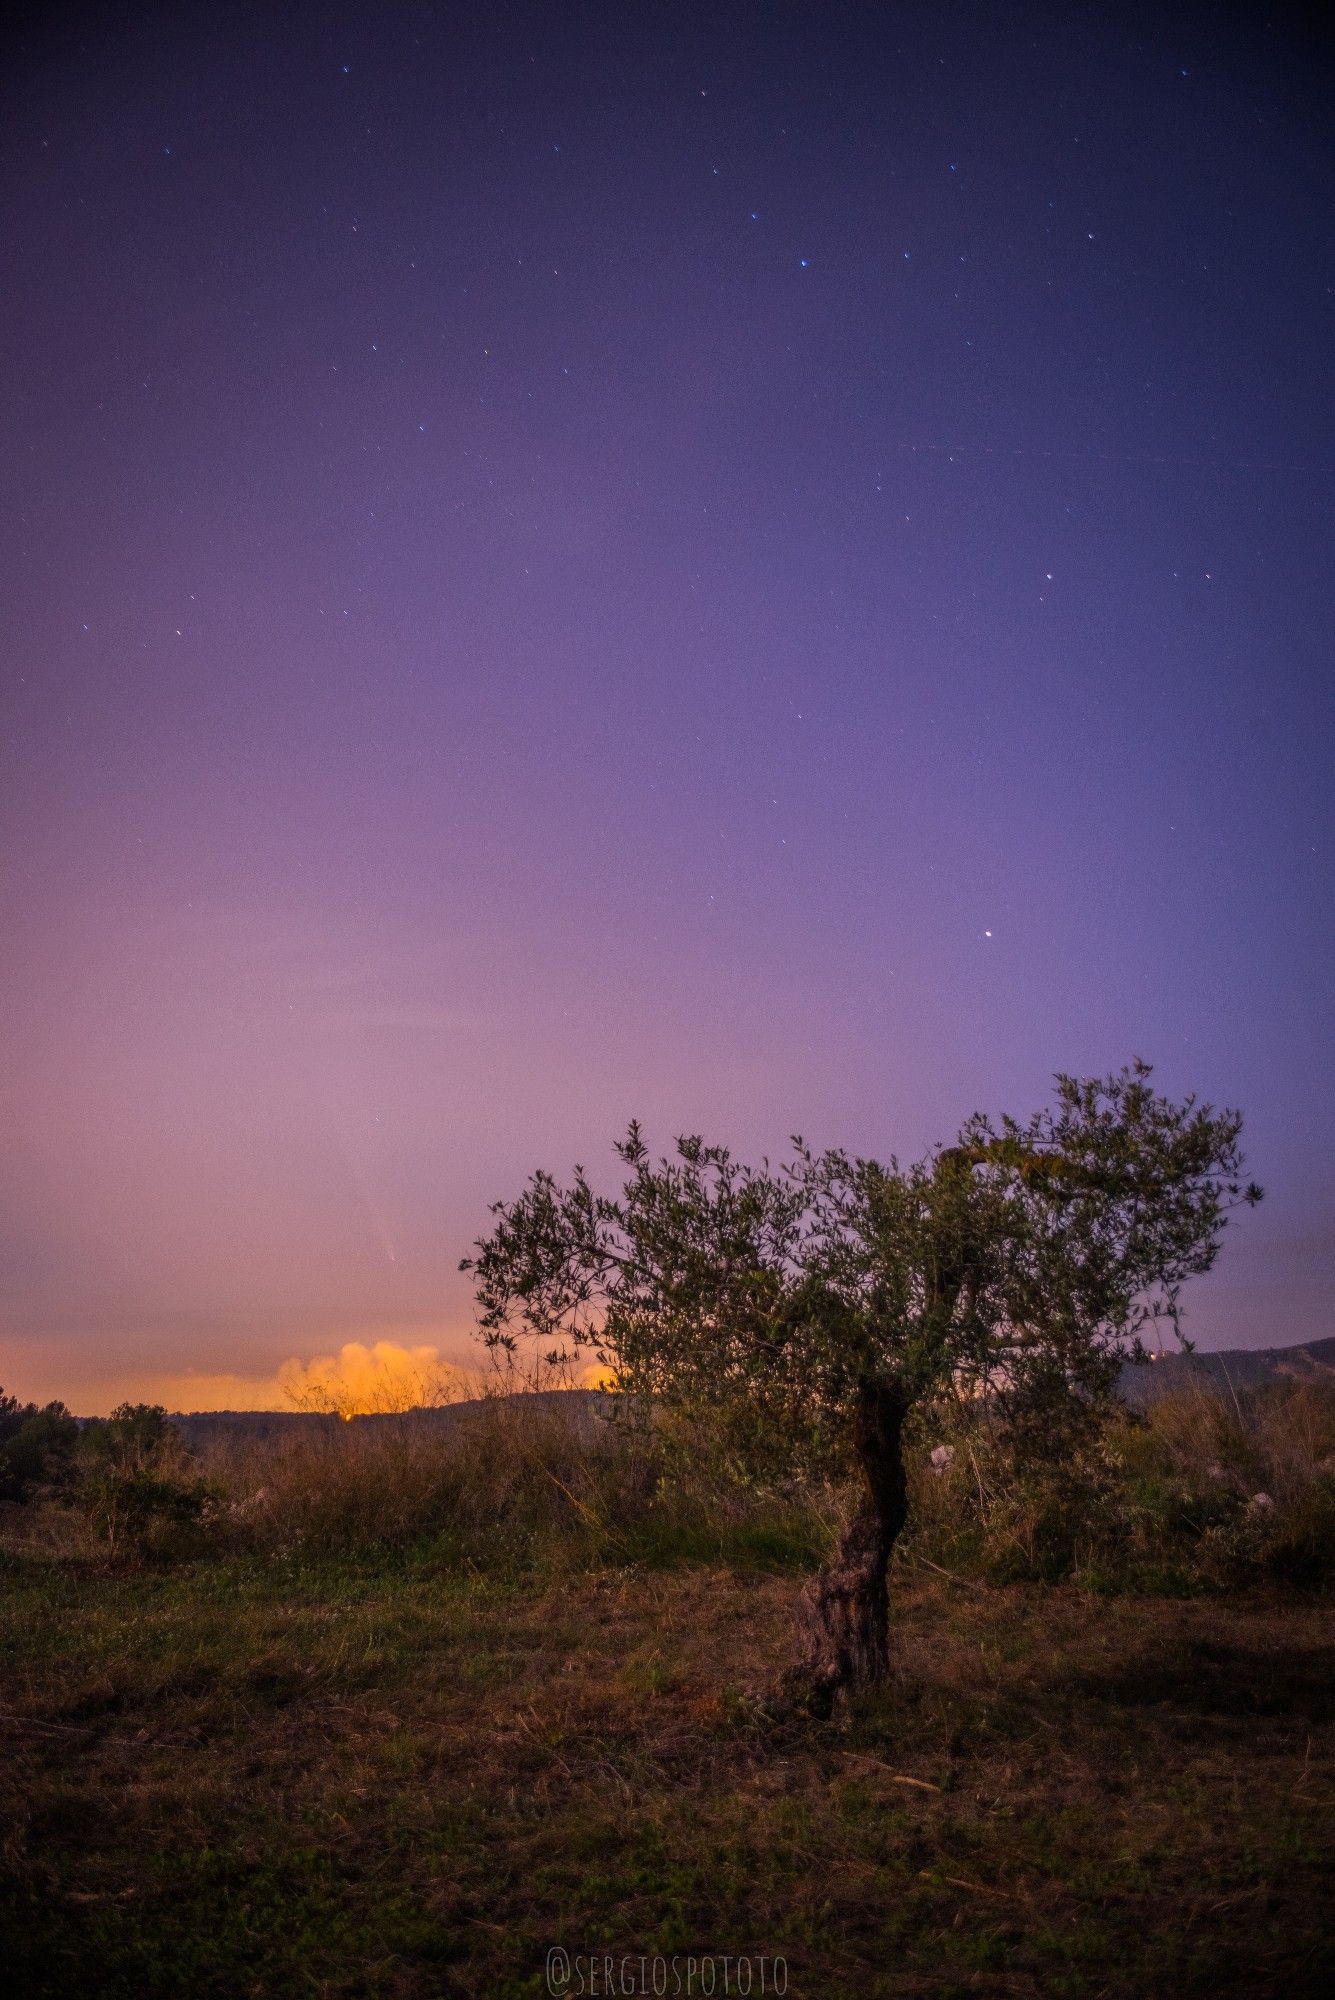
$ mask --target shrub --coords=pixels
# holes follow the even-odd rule
[[[91,1421],[83,1430],[78,1501],[84,1516],[113,1550],[170,1553],[180,1544],[182,1530],[198,1527],[218,1500],[213,1488],[192,1470],[178,1435],[161,1406],[123,1404],[108,1419]]]
[[[909,1549],[924,1559],[1000,1580],[1083,1579],[1104,1587],[1218,1589],[1271,1577],[1314,1587],[1330,1580],[1335,1552],[1335,1393],[1319,1385],[1278,1385],[1234,1399],[1198,1386],[1164,1397],[1139,1414],[1117,1404],[1087,1406],[1059,1455],[1044,1457],[1041,1431],[1013,1431],[998,1409],[944,1404],[932,1412],[920,1431],[912,1466],[916,1525]]]
[[[96,1470],[83,1486],[83,1506],[91,1522],[113,1548],[130,1546],[143,1551],[150,1547],[159,1529],[197,1524],[202,1518],[210,1492],[201,1481],[156,1474],[142,1467],[109,1465]]]

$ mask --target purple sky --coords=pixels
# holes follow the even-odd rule
[[[266,1381],[284,1360],[380,1339],[465,1352],[470,1298],[456,1266],[487,1212],[537,1165],[599,1164],[632,1113],[659,1142],[686,1128],[773,1153],[789,1134],[907,1157],[950,1135],[970,1110],[1036,1107],[1053,1072],[1154,1060],[1161,1085],[1240,1105],[1266,1199],[1187,1303],[1203,1345],[1277,1344],[1333,1332],[1329,571],[1331,540],[1329,55],[1287,10],[668,6],[614,8],[377,6],[167,12],[94,25],[59,9],[8,49],[1,129],[3,760],[0,764],[0,1383],[91,1410],[198,1375]]]

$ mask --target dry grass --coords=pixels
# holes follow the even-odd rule
[[[200,1456],[200,1470],[227,1498],[227,1517],[218,1524],[226,1540],[286,1552],[303,1547],[329,1552],[374,1545],[395,1546],[425,1535],[453,1536],[462,1544],[476,1543],[503,1527],[514,1549],[540,1535],[560,1535],[582,1519],[599,1518],[613,1495],[625,1499],[649,1477],[643,1457],[628,1450],[620,1434],[581,1404],[539,1398],[495,1397],[456,1413],[448,1431],[432,1413],[410,1413],[304,1430],[279,1442],[215,1441]]]
[[[1187,1481],[1220,1479],[1245,1493],[1268,1491],[1280,1506],[1302,1505],[1314,1486],[1335,1475],[1335,1397],[1326,1386],[1299,1382],[1240,1395],[1211,1393],[1202,1386],[1180,1391],[1149,1406],[1141,1422],[1145,1459]]]
[[[559,1397],[492,1397],[452,1413],[448,1430],[435,1417],[411,1414],[305,1431],[276,1443],[214,1442],[200,1455],[200,1471],[219,1493],[199,1547],[285,1556],[400,1548],[429,1541],[435,1559],[491,1570],[598,1560],[619,1564],[717,1554],[740,1543],[753,1551],[771,1539],[784,1554],[815,1562],[826,1539],[826,1509],[814,1494],[781,1495],[728,1488],[702,1464],[670,1474],[660,1446],[582,1399]]]

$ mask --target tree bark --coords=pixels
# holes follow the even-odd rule
[[[907,1488],[902,1446],[902,1427],[909,1404],[895,1382],[869,1381],[859,1391],[854,1418],[854,1446],[865,1490],[832,1563],[804,1587],[797,1610],[799,1657],[789,1677],[790,1687],[813,1715],[828,1716],[838,1699],[852,1689],[877,1684],[888,1671],[888,1562],[907,1515]]]

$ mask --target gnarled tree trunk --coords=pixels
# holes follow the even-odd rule
[[[838,1696],[853,1688],[875,1684],[888,1669],[888,1565],[893,1546],[907,1516],[907,1489],[902,1447],[902,1428],[908,1405],[901,1389],[894,1382],[868,1381],[860,1390],[855,1415],[854,1447],[865,1486],[864,1496],[842,1539],[834,1561],[804,1587],[797,1610],[799,1657],[789,1676],[789,1687],[815,1715],[828,1716]]]

